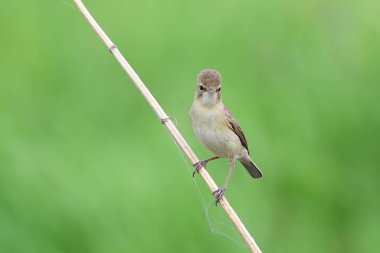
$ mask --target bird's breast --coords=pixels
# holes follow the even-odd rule
[[[236,135],[229,129],[227,121],[224,115],[224,108],[215,108],[211,109],[200,106],[193,106],[190,112],[190,116],[192,125],[195,133],[202,143],[204,145],[213,153],[220,157],[232,157],[241,152],[242,148],[240,141]]]

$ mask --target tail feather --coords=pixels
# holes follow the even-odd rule
[[[258,167],[253,161],[246,159],[241,159],[240,161],[242,164],[246,169],[250,175],[254,178],[258,179],[262,177],[262,173]]]

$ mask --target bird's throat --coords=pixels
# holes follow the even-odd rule
[[[202,106],[209,107],[213,107],[217,105],[222,102],[221,101],[220,94],[216,93],[210,94],[205,92],[199,97],[198,98],[198,99]]]

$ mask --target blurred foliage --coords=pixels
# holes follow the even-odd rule
[[[370,0],[252,1],[243,0],[231,1],[85,1],[89,9],[127,58],[169,115],[176,117],[179,129],[199,156],[206,159],[210,155],[194,136],[188,118],[188,111],[193,99],[197,75],[202,68],[216,68],[222,72],[224,100],[246,133],[254,158],[264,172],[264,179],[253,181],[239,164],[234,173],[226,195],[264,252],[378,252],[380,220],[379,154],[380,104],[380,40],[379,1]],[[201,195],[197,193],[190,175],[191,165],[183,159],[167,132],[129,79],[69,0],[1,1],[0,6],[0,160],[0,252],[50,252],[248,252],[237,235],[229,232],[232,240],[220,235],[233,227],[222,214],[214,221],[222,223],[215,234],[210,231],[204,213],[202,198],[209,204],[213,198],[200,179],[196,179]],[[227,172],[228,161],[212,162],[207,169],[221,185]],[[212,206],[209,211],[213,215],[221,211]]]

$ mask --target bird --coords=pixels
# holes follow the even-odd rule
[[[191,124],[195,134],[204,146],[216,156],[205,160],[201,160],[193,164],[194,168],[193,177],[203,166],[205,169],[208,162],[221,158],[227,158],[230,160],[229,169],[223,186],[213,192],[216,205],[221,200],[225,193],[237,159],[241,163],[252,177],[256,179],[262,178],[262,173],[257,165],[255,164],[250,156],[250,152],[248,147],[248,143],[243,131],[236,120],[227,108],[222,102],[221,79],[221,75],[217,70],[211,69],[206,69],[201,71],[198,77],[197,85],[193,102],[189,113]]]

